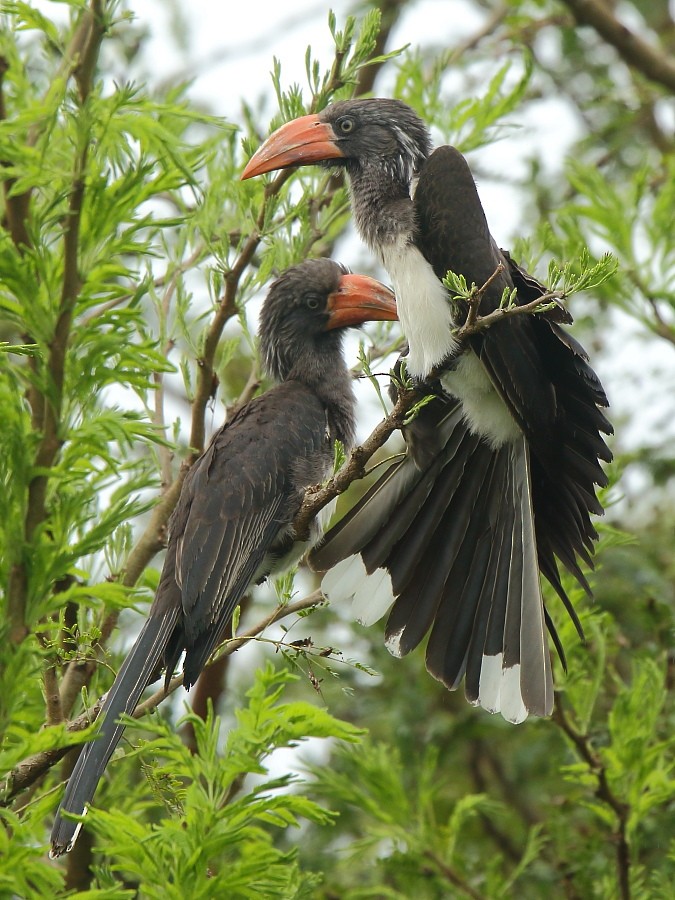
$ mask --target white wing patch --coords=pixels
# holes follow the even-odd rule
[[[385,646],[391,655],[397,658],[402,658],[403,654],[401,650],[401,640],[404,629],[402,628],[396,632],[388,636],[385,640]]]
[[[372,625],[385,615],[394,602],[393,590],[390,575],[385,569],[379,568],[369,575],[359,554],[354,554],[341,561],[326,573],[322,581],[322,591],[330,602],[337,603],[352,600],[352,613],[355,620],[366,626]]]
[[[503,655],[501,653],[492,656],[484,655],[482,661],[479,685],[479,695],[477,704],[492,713],[501,713],[504,719],[514,724],[518,724],[527,718],[528,712],[523,701],[520,685],[520,665],[515,665],[507,668],[503,668]]]
[[[366,578],[361,584],[354,596],[352,607],[352,613],[357,622],[369,627],[383,617],[394,603],[394,598],[391,578],[388,571],[383,568],[379,568]]]

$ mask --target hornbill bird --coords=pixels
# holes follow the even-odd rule
[[[260,349],[266,370],[279,384],[243,406],[222,426],[187,475],[169,525],[168,547],[157,593],[139,637],[124,662],[101,708],[102,724],[97,737],[83,749],[71,775],[52,830],[52,857],[70,850],[81,826],[63,813],[83,814],[122,732],[120,714],[132,714],[145,687],[158,676],[162,663],[166,667],[166,687],[184,650],[183,683],[189,689],[222,639],[236,607],[251,584],[297,561],[308,544],[295,540],[293,524],[307,488],[321,482],[332,472],[335,440],[350,448],[355,434],[355,401],[342,347],[344,329],[369,321],[397,319],[393,293],[371,277],[349,274],[345,268],[328,259],[313,259],[287,270],[271,285],[260,315]],[[318,526],[310,540],[318,538]]]
[[[467,307],[452,301],[442,282],[449,270],[480,287],[490,282],[479,303],[480,316],[498,308],[505,288],[516,289],[519,306],[546,294],[546,289],[499,249],[491,233],[466,159],[451,145],[432,149],[428,127],[408,105],[390,98],[343,101],[283,125],[256,151],[241,175],[245,178],[286,167],[314,163],[341,166],[347,173],[356,228],[387,270],[396,292],[399,316],[409,347],[406,371],[436,397],[404,431],[408,452],[385,472],[310,556],[310,565],[327,573],[322,588],[331,601],[352,598],[357,618],[369,625],[390,610],[386,628],[386,646],[396,656],[407,654],[430,632],[426,652],[427,670],[452,690],[464,679],[467,699],[513,722],[552,712],[553,686],[546,626],[564,663],[561,643],[543,602],[538,568],[551,583],[581,632],[580,624],[560,580],[559,560],[590,594],[579,560],[590,566],[596,532],[588,515],[603,513],[594,488],[608,483],[599,461],[612,458],[603,436],[613,432],[602,410],[609,402],[583,348],[559,325],[573,320],[560,304],[543,313],[508,317],[460,342],[454,334],[466,317]]]

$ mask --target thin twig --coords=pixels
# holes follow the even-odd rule
[[[394,431],[400,428],[405,422],[407,415],[415,404],[424,396],[423,390],[415,389],[401,390],[397,401],[390,414],[381,421],[363,443],[353,449],[345,465],[323,486],[307,491],[301,508],[294,520],[293,526],[297,539],[306,540],[309,534],[310,525],[319,511],[348,488],[352,482],[367,475],[366,465],[377,450],[384,444]]]
[[[101,663],[101,652],[116,627],[119,616],[119,610],[115,610],[107,615],[101,627],[99,636],[93,649],[95,656],[88,656],[82,660],[72,660],[68,665],[61,681],[60,693],[62,710],[65,716],[69,716],[76,701],[83,687],[87,685],[96,669]]]
[[[452,48],[451,55],[451,60],[458,60],[466,57],[466,55],[475,50],[485,38],[493,34],[496,30],[504,21],[511,11],[511,6],[507,4],[501,4],[495,8],[486,20],[482,27],[464,41]]]
[[[317,605],[325,601],[320,590],[316,590],[306,597],[294,603],[278,606],[264,619],[236,637],[224,642],[219,650],[215,655],[212,662],[232,654],[263,632],[268,626],[281,619]],[[134,718],[139,718],[157,707],[165,698],[183,685],[183,675],[179,674],[172,679],[166,691],[162,687],[142,703],[138,705],[133,715]]]
[[[13,768],[6,778],[0,801],[0,807],[7,807],[17,795],[28,787],[57,763],[67,754],[73,745],[65,746],[41,752],[24,759]],[[302,599],[286,605],[277,606],[273,611],[258,623],[233,639],[225,643],[214,660],[233,653],[245,644],[259,636],[268,626],[282,619],[320,604],[324,599],[318,590]],[[165,698],[182,686],[182,674],[171,680],[168,690],[160,689],[138,706],[133,714],[134,718],[139,718],[157,707]],[[76,733],[88,727],[95,719],[100,709],[101,698],[96,703],[69,723],[66,730],[70,733]]]
[[[654,297],[647,296],[647,300],[651,308],[654,317],[654,321],[651,325],[651,329],[660,337],[661,337],[671,344],[675,346],[675,326],[671,325],[664,319],[658,306],[658,302]]]
[[[482,286],[478,288],[474,287],[469,296],[461,299],[465,302],[468,308],[467,315],[464,323],[456,329],[455,335],[458,340],[462,341],[471,336],[487,329],[506,318],[518,315],[524,315],[545,312],[546,305],[563,300],[567,297],[566,291],[552,291],[546,292],[527,304],[500,306],[484,316],[478,313],[482,299],[488,289],[499,276],[505,271],[504,263],[499,263],[494,271]]]
[[[569,720],[560,695],[556,692],[552,719],[568,738],[597,781],[595,796],[613,811],[617,819],[616,840],[616,851],[617,873],[621,900],[630,900],[631,895],[630,884],[630,872],[631,868],[630,849],[627,837],[627,831],[630,806],[616,796],[609,785],[606,768],[601,758],[592,747],[590,738],[576,729]]]
[[[455,332],[458,339],[462,340],[474,334],[484,331],[503,319],[519,315],[537,313],[543,311],[542,307],[554,301],[564,300],[567,295],[565,291],[551,291],[541,295],[538,299],[526,304],[498,308],[484,316],[478,316],[470,326],[467,322]]]
[[[424,857],[428,859],[436,870],[455,888],[460,892],[473,900],[485,900],[483,895],[469,884],[451,867],[430,850],[424,851]]]
[[[495,270],[481,287],[472,291],[470,297],[467,299],[468,309],[467,317],[463,326],[464,336],[475,333],[472,329],[476,322],[481,301],[485,293],[492,283],[504,272],[505,268],[504,263],[499,263]]]

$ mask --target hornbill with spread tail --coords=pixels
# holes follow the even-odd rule
[[[310,564],[324,572],[323,590],[332,601],[352,597],[357,617],[370,624],[391,608],[386,627],[386,644],[394,655],[407,654],[430,632],[426,653],[427,670],[452,690],[464,679],[467,699],[513,722],[552,712],[553,686],[546,632],[547,625],[564,663],[561,644],[543,602],[538,568],[551,583],[582,632],[561,582],[558,560],[589,590],[579,560],[590,566],[595,534],[589,513],[603,513],[594,488],[608,483],[599,461],[612,459],[603,436],[613,431],[602,410],[609,403],[582,347],[559,325],[572,319],[559,304],[545,313],[509,317],[459,343],[453,333],[467,312],[451,302],[442,280],[450,270],[481,288],[503,266],[480,299],[481,316],[498,308],[505,288],[516,289],[518,305],[535,300],[547,290],[501,251],[493,239],[467,162],[453,146],[432,147],[428,127],[408,105],[391,99],[362,99],[334,103],[318,114],[305,116],[283,125],[257,150],[242,174],[244,178],[291,166],[315,163],[342,166],[348,175],[356,229],[389,273],[396,292],[399,316],[409,347],[407,371],[438,396],[406,430],[406,456],[392,465],[310,556]]]
[[[342,348],[344,329],[369,321],[397,319],[393,292],[369,277],[351,274],[330,259],[308,260],[286,271],[271,285],[260,315],[260,349],[266,370],[279,384],[245,405],[223,425],[188,473],[170,523],[168,547],[157,593],[142,630],[105,699],[100,716],[103,722],[96,738],[84,747],[71,775],[52,830],[52,856],[58,856],[72,847],[81,826],[63,813],[83,814],[122,732],[119,715],[133,713],[144,687],[157,677],[163,661],[167,685],[184,650],[184,687],[192,686],[225,633],[235,608],[250,585],[296,561],[307,545],[295,540],[292,523],[300,508],[307,488],[323,481],[332,470],[336,439],[351,448],[355,430],[355,402]]]

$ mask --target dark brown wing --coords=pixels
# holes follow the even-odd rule
[[[166,656],[170,668],[185,645],[186,649],[185,686],[192,684],[218,642],[235,609],[254,577],[267,574],[265,562],[281,532],[289,526],[300,507],[305,487],[322,480],[333,455],[326,432],[325,411],[317,396],[302,384],[290,380],[248,404],[244,411],[221,429],[189,473],[171,523],[169,552],[176,553],[176,579],[180,588],[183,615],[182,634],[177,634]]]

